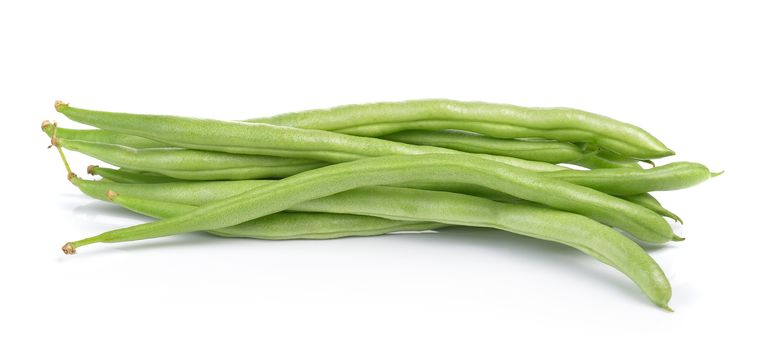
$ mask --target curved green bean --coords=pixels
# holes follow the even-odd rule
[[[312,130],[256,123],[236,122],[168,116],[146,115],[93,111],[71,107],[65,103],[57,102],[56,109],[72,120],[107,130],[139,136],[184,148],[231,153],[312,159],[330,162],[345,162],[370,157],[395,155],[434,154],[440,153],[455,154],[463,154],[462,152],[436,147],[411,145],[385,140],[347,135],[321,130]],[[555,171],[568,169],[552,164],[500,156],[473,154],[471,156],[495,161],[533,171]]]
[[[161,174],[172,178],[184,180],[238,180],[268,178],[281,178],[326,165],[326,163],[311,160],[237,154],[209,151],[203,151],[175,148],[150,148],[138,149],[117,145],[68,140],[59,138],[57,142],[65,148],[83,153],[116,166]],[[629,195],[686,188],[702,182],[712,177],[709,169],[698,163],[677,162],[648,169],[630,168],[579,170],[558,167],[540,174],[615,195]]]
[[[421,231],[437,229],[448,225],[431,222],[400,221],[377,217],[347,214],[322,213],[282,212],[269,215],[233,226],[213,230],[208,232],[218,236],[275,240],[304,239],[330,239],[357,236],[373,236],[402,231]],[[195,206],[175,203],[149,200],[108,192],[106,196],[113,202],[131,211],[155,218],[165,218],[184,214],[195,209]]]
[[[679,216],[663,207],[661,203],[653,196],[647,193],[642,194],[623,196],[618,196],[633,203],[638,204],[655,212],[662,216],[670,218],[679,223],[683,224],[682,220]]]
[[[152,148],[173,147],[170,145],[141,137],[99,129],[84,130],[61,128],[46,120],[42,124],[42,129],[48,136],[52,137],[54,129],[57,137],[70,140],[83,141],[121,145],[136,148]]]
[[[101,181],[87,180],[72,175],[69,180],[86,195],[101,200],[108,200],[106,194],[108,190],[112,190],[123,195],[156,201],[169,202],[188,205],[198,206],[237,195],[252,189],[274,183],[277,180],[247,180],[225,181],[201,181],[158,183],[127,183],[113,182],[105,183]]]
[[[257,156],[208,151],[170,148],[138,149],[117,145],[67,140],[59,138],[57,142],[65,148],[81,152],[117,166],[153,172],[178,179],[187,180],[238,180],[262,178],[283,178],[327,164],[315,161],[264,156]],[[631,195],[649,192],[679,189],[695,185],[710,178],[711,174],[708,168],[698,163],[677,162],[649,169],[632,168],[577,170],[558,167],[541,174],[547,176],[599,190],[606,193],[617,195]],[[547,163],[535,163],[552,166]]]
[[[547,140],[515,140],[492,138],[480,135],[449,130],[441,132],[418,130],[410,130],[384,136],[383,138],[392,141],[418,145],[442,147],[466,152],[499,155],[556,164],[578,159],[588,154],[572,143]],[[83,130],[57,127],[58,137],[74,141],[85,141],[118,145],[134,148],[170,148],[175,146],[141,137],[99,129]],[[42,129],[52,138],[53,124],[44,120]]]
[[[382,136],[383,139],[411,144],[441,147],[472,153],[499,155],[555,164],[562,163],[567,163],[583,158],[587,153],[572,143],[547,140],[525,140],[501,139],[470,133],[452,130],[442,131],[408,130]]]
[[[142,184],[149,183],[158,183],[177,182],[181,180],[156,174],[148,174],[122,169],[117,169],[105,168],[91,164],[87,169],[87,173],[91,175],[96,175],[109,180],[120,183]]]
[[[396,184],[415,181],[467,183],[487,187],[512,196],[587,216],[603,223],[618,227],[645,242],[658,243],[682,239],[673,234],[671,227],[657,214],[645,208],[591,189],[552,179],[534,173],[493,161],[457,154],[430,154],[410,156],[392,156],[362,159],[348,163],[335,164],[301,173],[262,187],[202,206],[191,213],[155,222],[112,231],[66,244],[63,252],[73,253],[77,247],[98,242],[118,242],[161,237],[190,231],[207,230],[230,226],[290,208],[295,204],[359,187]]]
[[[634,281],[653,303],[666,309],[671,295],[671,290],[667,278],[654,260],[640,247],[612,229],[580,215],[549,209],[515,204],[499,203],[476,197],[451,193],[387,187],[359,188],[298,204],[291,209],[331,213],[360,212],[364,215],[377,216],[396,220],[431,221],[447,224],[489,227],[512,232],[540,239],[558,242],[575,248],[621,271]],[[148,214],[162,212],[158,217],[177,217],[193,212],[194,207],[185,205],[119,196],[111,197],[117,203],[131,209]],[[217,230],[228,233],[230,229],[240,231],[243,225],[244,234],[250,233],[246,225],[256,225],[257,221],[284,213],[277,213],[235,226]]]
[[[656,191],[665,191],[681,189],[693,186],[710,179],[713,175],[708,168],[701,164],[690,162],[676,162],[648,169],[629,168],[599,169],[587,171],[578,171],[574,170],[545,173],[540,175],[573,183],[578,185],[590,187],[602,192],[615,195],[633,195]]]
[[[593,153],[568,163],[582,166],[589,169],[621,168],[633,168],[640,169],[642,168],[638,160],[620,157],[610,157],[600,153]]]
[[[597,151],[585,151],[572,143],[547,140],[518,140],[493,138],[481,135],[453,130],[441,131],[408,130],[381,137],[387,140],[417,145],[441,147],[471,153],[475,153],[497,155],[555,164],[566,163],[580,165],[591,169],[602,168],[633,167],[640,167],[636,161],[632,159],[625,161],[597,155]],[[174,146],[142,137],[99,129],[86,130],[70,129],[57,127],[58,138],[76,141],[84,141],[118,145],[134,148],[174,148]],[[52,138],[53,124],[44,120],[42,129]]]
[[[198,206],[230,197],[252,189],[270,184],[277,180],[202,181],[198,181],[166,184],[159,186],[148,183],[106,183],[72,177],[71,182],[87,195],[100,200],[106,200],[105,193],[109,190],[113,190],[119,193],[148,200],[168,202]],[[408,188],[459,193],[515,204],[536,204],[527,201],[512,197],[485,187],[454,183],[421,183],[406,183],[393,186]],[[619,197],[638,204],[663,216],[668,217],[680,222],[680,218],[666,209],[649,194],[625,196]]]
[[[661,142],[639,127],[596,114],[569,108],[532,108],[503,104],[464,101],[440,100],[420,100],[352,105],[284,114],[268,118],[248,119],[249,122],[264,123],[312,129],[320,129],[361,136],[380,136],[406,130],[435,130],[456,129],[474,132],[497,138],[536,138],[575,142],[590,142],[625,156],[646,159],[663,157],[675,154]]]
[[[603,150],[585,151],[581,148],[571,143],[548,140],[521,140],[501,139],[452,130],[444,131],[407,130],[382,137],[387,140],[417,145],[441,147],[466,152],[511,157],[528,160],[555,164],[564,163],[579,165],[590,169],[628,167],[639,167],[637,160],[616,156]],[[138,136],[98,129],[87,130],[69,129],[57,127],[58,137],[73,141],[85,141],[124,146],[132,148],[177,148],[168,144]],[[44,120],[42,130],[52,137],[53,124]]]
[[[57,138],[58,144],[67,149],[79,152],[116,166],[152,172],[178,179],[188,180],[239,179],[271,178],[284,177],[301,172],[323,166],[327,164],[319,161],[263,156],[244,155],[219,152],[203,151],[175,148],[147,148],[137,149],[124,146],[83,141],[76,141]]]

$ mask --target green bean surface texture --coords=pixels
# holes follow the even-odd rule
[[[590,169],[619,168],[642,168],[638,160],[630,158],[611,156],[609,154],[605,154],[601,152],[594,152],[578,159],[574,160],[569,163],[581,166]]]
[[[547,140],[515,140],[494,138],[476,134],[450,130],[443,131],[408,130],[388,135],[383,135],[383,139],[411,144],[441,147],[472,153],[499,155],[555,164],[562,163],[570,163],[583,157],[588,154],[572,143]]]
[[[427,155],[379,157],[332,165],[297,174],[270,185],[257,188],[229,198],[204,205],[191,213],[155,222],[107,232],[100,235],[65,244],[64,252],[73,253],[77,247],[98,242],[116,242],[161,237],[190,231],[215,229],[234,225],[266,215],[284,210],[298,203],[365,186],[398,184],[412,181],[457,182],[481,185],[520,198],[539,203],[555,208],[585,215],[606,224],[621,228],[645,242],[658,243],[681,239],[673,234],[671,227],[658,214],[642,207],[588,188],[548,178],[534,173],[493,161],[456,154],[431,154]],[[424,172],[418,171],[417,167],[424,167]]]
[[[136,148],[149,148],[172,147],[169,145],[141,137],[99,129],[90,129],[86,130],[70,129],[55,126],[48,120],[42,122],[42,129],[48,136],[52,137],[55,130],[56,136],[63,139],[121,145]]]
[[[161,175],[144,173],[122,169],[116,169],[106,168],[94,165],[87,166],[87,174],[99,176],[105,179],[120,183],[142,184],[149,183],[157,183],[178,182],[179,180]]]
[[[682,220],[679,216],[663,207],[661,203],[653,196],[647,193],[642,194],[623,196],[618,196],[621,198],[640,205],[653,211],[661,215],[662,216],[670,218],[679,223],[683,224]]]
[[[274,180],[209,181],[203,181],[183,182],[158,185],[151,183],[141,183],[128,180],[115,183],[105,183],[101,181],[84,180],[77,177],[71,177],[71,182],[87,195],[97,199],[106,200],[105,193],[110,190],[114,190],[120,193],[149,200],[169,202],[197,206],[220,200],[242,193],[251,189],[273,183]],[[424,189],[431,191],[451,192],[465,194],[508,203],[537,205],[537,204],[506,195],[500,192],[483,187],[464,184],[443,183],[403,183],[397,187]],[[681,222],[680,218],[662,206],[655,198],[648,194],[624,196],[619,197],[634,203],[640,205],[661,215]]]
[[[438,153],[463,154],[463,152],[436,147],[411,145],[380,139],[347,135],[321,130],[311,130],[257,123],[235,122],[171,116],[145,115],[96,111],[75,108],[60,102],[55,104],[57,110],[72,120],[107,130],[143,137],[180,147],[191,149],[223,152],[237,154],[260,155],[294,158],[304,158],[332,162],[346,162],[364,158],[395,155],[434,154]],[[478,154],[470,156],[498,161],[510,165],[533,171],[555,171],[568,169],[552,164],[500,156]]]
[[[536,138],[575,142],[590,142],[625,156],[644,159],[658,158],[671,155],[675,153],[650,134],[638,127],[596,114],[569,108],[532,108],[503,104],[446,100],[414,100],[401,102],[389,102],[341,106],[332,108],[289,113],[267,118],[249,119],[250,122],[264,123],[302,128],[327,130],[354,135],[374,137],[406,130],[444,130],[449,129],[470,131],[497,138]]]
[[[152,172],[179,179],[194,180],[275,178],[287,176],[326,165],[327,163],[311,160],[284,158],[279,157],[247,155],[174,148],[146,148],[138,149],[124,146],[83,141],[74,141],[60,138],[56,141],[64,148],[85,154],[117,166]]]
[[[266,156],[258,156],[209,151],[202,151],[177,148],[133,148],[119,145],[70,140],[58,138],[58,143],[65,148],[83,153],[116,166],[151,172],[182,180],[238,180],[268,178],[281,178],[326,165],[327,163],[317,161]],[[546,176],[581,185],[615,195],[633,195],[655,191],[675,190],[693,186],[710,178],[712,173],[705,166],[697,163],[676,162],[663,166],[650,169],[632,168],[598,169],[588,171],[569,169],[542,172]]]
[[[212,234],[225,237],[250,238],[273,240],[300,239],[331,239],[356,236],[372,236],[401,231],[422,231],[431,230],[446,226],[445,224],[429,222],[400,221],[368,216],[345,214],[323,213],[282,212],[269,215],[237,225],[208,231]],[[156,218],[165,218],[180,215],[195,209],[194,206],[182,204],[149,200],[121,195],[111,191],[106,194],[108,200],[134,212]]]
[[[95,243],[114,243],[157,238],[202,230],[216,236],[275,240],[298,239],[327,239],[425,231],[450,226],[487,227],[570,246],[618,270],[630,278],[655,305],[670,311],[671,286],[662,270],[640,245],[682,241],[665,218],[684,224],[680,217],[666,208],[653,196],[654,192],[686,189],[719,175],[700,163],[679,161],[656,165],[652,160],[673,155],[674,151],[640,127],[600,115],[572,108],[536,108],[502,104],[435,99],[348,105],[237,121],[86,110],[56,100],[55,110],[72,120],[95,129],[60,128],[56,122],[44,121],[42,128],[57,151],[67,171],[69,181],[84,194],[157,219],[134,226],[119,228],[64,244],[63,253],[74,254],[78,248]],[[72,150],[118,168],[91,165],[86,169],[96,180],[86,180],[75,175],[64,153]]]
[[[603,155],[597,155],[597,151],[586,151],[572,143],[547,140],[514,140],[493,138],[472,133],[448,130],[442,131],[409,130],[383,136],[382,139],[410,144],[440,147],[472,153],[498,155],[554,164],[565,163],[580,165],[592,169],[599,168],[640,167],[636,160],[619,157],[612,159],[610,152],[603,152]],[[62,128],[58,127],[57,130],[59,138],[75,141],[85,141],[124,146],[132,148],[174,148],[174,146],[142,137],[98,129],[84,130]],[[42,128],[51,137],[54,125],[48,121],[45,121]]]
[[[293,209],[335,213],[362,208],[366,210],[364,214],[399,220],[419,221],[420,219],[448,224],[489,227],[517,233],[540,239],[554,241],[571,246],[619,270],[631,278],[655,304],[666,309],[671,295],[671,289],[666,277],[654,260],[640,247],[615,231],[583,216],[555,210],[515,204],[499,203],[476,197],[451,193],[387,187],[360,188],[299,204]],[[120,196],[111,194],[111,199],[131,210],[158,217],[176,217],[193,211],[194,207],[181,204],[174,204]],[[250,225],[256,227],[257,221],[281,214],[274,214],[234,226],[216,230],[222,233],[237,236],[248,234]],[[266,238],[270,235],[260,235],[255,238]],[[567,225],[574,227],[568,231]]]
[[[542,175],[584,186],[588,186],[606,193],[616,195],[633,195],[656,191],[666,191],[687,188],[708,180],[714,175],[708,168],[701,164],[689,162],[676,162],[648,169],[631,168],[597,169],[590,171],[580,171],[572,170],[549,173]]]

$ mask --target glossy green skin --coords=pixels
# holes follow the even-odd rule
[[[412,144],[447,148],[472,153],[478,153],[505,156],[555,164],[568,162],[578,159],[586,155],[579,147],[570,143],[545,140],[513,140],[490,138],[485,136],[452,131],[441,132],[418,130],[409,130],[382,137],[387,140]],[[86,130],[68,129],[57,127],[57,133],[60,138],[72,140],[114,144],[135,148],[161,148],[172,147],[171,145],[141,137],[98,129]],[[48,135],[52,137],[52,123],[42,128]]]
[[[562,180],[583,186],[587,186],[606,193],[616,195],[631,195],[657,191],[663,191],[676,190],[690,187],[710,179],[712,175],[708,169],[703,164],[688,162],[675,162],[665,165],[659,166],[649,169],[628,168],[606,169],[596,169],[592,171],[561,171],[542,174],[544,176]]]
[[[152,172],[183,180],[244,179],[269,178],[279,178],[323,166],[328,163],[310,160],[235,154],[174,148],[144,148],[138,149],[119,145],[71,140],[59,138],[58,142],[62,147],[88,155],[116,166]]]
[[[554,164],[565,163],[578,165],[591,169],[628,167],[641,168],[637,160],[613,155],[609,152],[599,151],[588,152],[571,143],[546,140],[514,140],[493,138],[475,134],[455,131],[439,131],[409,130],[381,137],[387,140],[417,145],[441,147],[466,152],[511,157],[533,161],[550,163]],[[171,148],[175,146],[141,137],[129,135],[100,129],[86,130],[68,129],[57,127],[59,138],[75,141],[85,141],[118,145],[134,148]],[[52,137],[53,124],[48,124],[42,128],[48,135]]]
[[[621,168],[633,168],[640,169],[642,168],[638,161],[630,158],[610,157],[600,153],[594,153],[568,163],[572,164],[579,165],[589,169]]]
[[[408,130],[381,137],[387,140],[417,145],[441,147],[471,153],[498,155],[554,164],[565,163],[580,165],[590,169],[628,167],[640,167],[635,159],[612,158],[591,152],[587,152],[572,143],[547,140],[520,140],[500,139],[469,133],[450,130],[442,131]],[[75,141],[85,141],[118,145],[134,148],[171,148],[171,145],[142,137],[129,135],[100,129],[84,130],[62,128],[58,127],[57,132],[59,138]],[[52,137],[53,124],[48,124],[42,128],[48,135]]]
[[[428,155],[376,157],[332,165],[301,173],[262,187],[254,188],[246,192],[201,206],[191,213],[155,222],[112,231],[67,244],[67,251],[73,251],[76,247],[98,242],[117,242],[162,237],[190,231],[204,231],[231,226],[263,216],[285,210],[299,203],[360,187],[382,185],[390,185],[416,181],[451,183],[465,183],[482,186],[519,198],[538,203],[554,208],[584,215],[606,224],[621,228],[642,241],[659,244],[678,238],[664,219],[652,211],[618,198],[591,189],[552,179],[527,171],[492,161],[455,154],[432,154]]]
[[[72,182],[83,192],[91,197],[107,201],[105,194],[108,190],[113,190],[119,193],[148,200],[168,202],[197,206],[223,199],[239,194],[254,188],[272,184],[275,180],[208,181],[200,181],[176,183],[169,183],[159,186],[149,183],[126,182],[122,183],[106,183],[73,178]],[[453,183],[405,183],[396,186],[407,188],[459,193],[503,202],[519,204],[536,204],[527,201],[512,197],[485,187]],[[640,205],[661,215],[681,222],[680,218],[666,209],[653,197],[647,193],[642,195],[621,196],[619,197]]]
[[[352,136],[327,131],[302,129],[258,123],[236,122],[169,116],[144,115],[95,111],[76,108],[63,104],[57,104],[56,109],[72,120],[106,130],[143,137],[188,149],[226,152],[236,154],[263,155],[294,158],[304,158],[336,163],[352,161],[363,158],[396,155],[434,154],[438,153],[465,154],[461,152],[437,147],[411,145],[380,139]],[[567,168],[547,163],[493,155],[474,154],[469,156],[497,161],[529,170],[545,172],[563,170]]]
[[[561,211],[516,204],[499,203],[472,196],[442,192],[386,187],[359,188],[298,204],[291,209],[301,211],[337,213],[356,212],[369,216],[376,216],[393,220],[430,221],[446,224],[488,227],[509,231],[540,239],[558,242],[575,248],[621,271],[634,281],[653,303],[665,309],[671,296],[671,289],[667,278],[654,260],[640,247],[612,229],[585,217]],[[148,200],[129,196],[117,195],[111,199],[126,208],[152,216],[163,217],[176,217],[192,212],[196,207],[174,203]],[[284,213],[277,213],[230,227],[216,230],[222,233],[238,236],[272,239],[293,238],[303,238],[302,233],[284,237],[282,231],[288,232],[288,225],[278,225],[278,230],[261,229],[259,221],[277,221]],[[324,232],[325,228],[316,221],[311,228],[300,223],[293,222],[296,232]],[[416,224],[424,227],[431,224]]]
[[[277,240],[300,239],[331,239],[355,236],[375,236],[400,231],[419,231],[430,230],[446,226],[445,224],[426,222],[400,221],[377,217],[346,214],[324,213],[282,212],[269,215],[233,226],[213,230],[208,232],[218,236]],[[108,199],[127,209],[148,216],[161,219],[180,215],[194,210],[196,206],[166,202],[148,200],[119,194]]]
[[[326,163],[309,160],[203,151],[175,148],[154,148],[138,149],[117,145],[63,139],[59,138],[60,145],[68,149],[80,152],[117,166],[156,173],[182,180],[238,180],[268,178],[281,178],[326,165]],[[587,171],[568,169],[543,172],[544,175],[616,195],[630,195],[658,191],[680,189],[695,185],[710,178],[709,168],[697,163],[678,162],[649,169],[634,168],[606,169],[598,169]]]
[[[71,140],[95,142],[99,143],[116,144],[136,148],[154,148],[171,147],[170,145],[141,137],[99,129],[85,130],[71,129],[56,127],[52,124],[46,124],[41,128],[48,136],[52,137],[54,128],[58,138]]]
[[[411,144],[441,147],[472,153],[499,155],[555,164],[562,163],[568,163],[581,158],[587,154],[578,147],[572,143],[547,140],[519,140],[494,138],[476,134],[450,130],[443,131],[408,130],[382,136],[383,139]]]
[[[683,224],[682,220],[679,216],[663,207],[661,203],[653,196],[647,193],[642,194],[623,196],[619,196],[619,197],[642,206],[651,210],[661,215],[662,216],[670,218],[677,222]]]
[[[264,123],[302,128],[326,130],[355,135],[376,137],[406,130],[464,130],[498,138],[535,138],[574,142],[590,142],[625,156],[643,159],[659,158],[675,154],[661,142],[639,127],[596,114],[569,108],[532,108],[503,104],[476,102],[464,102],[438,99],[339,106],[331,109],[323,109],[284,114],[273,117],[247,120],[251,122]]]
[[[177,182],[181,180],[168,177],[162,175],[146,174],[133,171],[129,171],[124,169],[117,169],[105,168],[97,166],[90,166],[88,169],[88,173],[92,175],[96,175],[108,180],[120,183],[140,184],[153,183],[158,183]]]

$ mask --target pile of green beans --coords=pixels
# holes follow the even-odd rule
[[[596,114],[570,108],[532,108],[498,104],[444,100],[413,101],[344,106],[236,121],[92,111],[56,101],[55,109],[72,120],[96,129],[66,129],[45,120],[41,126],[62,158],[70,182],[86,195],[156,219],[139,225],[117,229],[64,244],[63,252],[72,255],[81,246],[156,238],[194,231],[205,231],[219,237],[243,237],[272,240],[297,239],[321,239],[428,231],[447,226],[488,227],[568,245],[618,270],[630,278],[655,305],[667,310],[672,290],[663,271],[640,245],[681,241],[666,218],[682,223],[681,218],[666,208],[649,192],[688,188],[717,175],[701,164],[681,161],[658,166],[651,160],[675,154],[664,144],[639,127]],[[86,172],[101,179],[83,179],[72,172],[62,149],[79,152],[117,167],[88,166]]]

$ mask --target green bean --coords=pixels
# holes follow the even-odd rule
[[[335,108],[289,113],[267,118],[249,119],[250,122],[273,124],[301,128],[327,130],[354,135],[375,137],[406,130],[439,130],[452,129],[470,131],[497,138],[538,138],[574,142],[590,142],[625,156],[646,159],[668,156],[675,153],[650,134],[638,127],[596,114],[569,108],[533,108],[478,102],[463,102],[448,100],[417,100],[411,101],[339,106]]]
[[[630,202],[638,204],[655,212],[662,216],[670,218],[677,222],[683,224],[683,222],[679,216],[663,207],[659,201],[652,195],[647,193],[642,194],[625,196],[618,196]]]
[[[296,173],[326,165],[326,163],[310,160],[262,156],[245,155],[174,148],[147,148],[137,149],[124,146],[83,141],[75,141],[58,138],[57,141],[62,147],[88,155],[117,166],[153,172],[178,179],[191,180],[229,179],[237,180],[244,179],[286,177]]]
[[[413,182],[393,186],[398,187],[412,188],[435,191],[441,191],[458,193],[471,195],[502,202],[518,204],[525,204],[538,205],[538,204],[510,196],[494,190],[480,186],[454,183],[429,183]],[[645,193],[632,195],[622,196],[615,196],[648,209],[664,217],[670,218],[680,223],[684,222],[674,213],[664,208],[651,194]],[[199,198],[199,201],[194,203],[198,205],[225,198],[227,198],[222,196],[207,196],[209,197]],[[230,193],[240,193],[235,191],[229,192],[221,191],[220,195],[226,195]],[[107,184],[97,190],[101,192],[107,190]],[[264,184],[247,184],[244,186],[259,186]],[[233,190],[236,185],[230,183],[230,190]],[[249,187],[242,187],[240,191]],[[163,196],[168,193],[162,193]],[[186,190],[193,190],[189,188]]]
[[[452,130],[442,131],[409,130],[382,136],[383,139],[411,144],[442,147],[472,153],[476,153],[498,155],[556,164],[561,163],[567,163],[581,158],[586,154],[577,146],[570,143],[547,140],[515,140],[494,138],[476,134]]]
[[[91,164],[87,169],[87,173],[91,175],[96,175],[109,180],[120,183],[142,184],[147,183],[156,183],[177,182],[181,180],[155,174],[148,174],[122,169],[117,169],[105,168]]]
[[[117,182],[107,183],[100,181],[86,180],[72,175],[69,180],[80,190],[85,194],[96,199],[107,200],[106,194],[108,190],[112,190],[123,195],[151,200],[198,206],[237,195],[251,189],[274,183],[275,180],[248,180],[226,181],[202,181],[159,183],[121,183]]]
[[[282,178],[325,165],[316,161],[265,156],[257,156],[172,148],[136,149],[124,146],[58,139],[58,143],[66,148],[81,152],[117,166],[149,171],[181,180],[238,180],[262,178]],[[595,189],[614,195],[631,195],[649,192],[679,189],[695,185],[710,178],[710,171],[703,165],[696,163],[677,162],[649,169],[629,168],[611,169],[598,169],[586,171],[569,169],[551,171],[542,173],[547,176]]]
[[[370,157],[393,155],[431,154],[436,153],[462,154],[462,152],[437,147],[412,145],[379,139],[353,136],[318,130],[311,130],[255,123],[235,122],[167,116],[143,115],[94,111],[71,107],[64,103],[56,102],[56,109],[72,120],[107,130],[139,136],[184,148],[231,153],[314,159],[329,162],[345,162]],[[516,158],[478,154],[471,156],[496,161],[534,171],[554,171],[563,170],[567,168],[548,163],[529,161]]]
[[[577,171],[573,170],[544,173],[540,175],[570,182],[577,185],[591,187],[602,192],[615,195],[633,195],[656,191],[665,191],[681,189],[693,186],[709,179],[716,174],[711,173],[703,164],[688,162],[676,162],[660,166],[649,169],[626,168],[606,169],[598,169],[586,171]]]
[[[84,153],[113,165],[153,172],[173,178],[185,180],[238,180],[268,178],[282,178],[325,165],[325,163],[313,161],[263,156],[236,155],[217,152],[199,151],[183,149],[136,149],[120,146],[59,139],[59,143],[66,148]],[[569,169],[541,173],[542,175],[591,188],[613,195],[632,195],[656,191],[668,191],[690,187],[705,181],[711,177],[709,169],[699,163],[675,162],[669,164],[648,169],[628,168],[581,170]],[[259,165],[239,168],[222,168],[237,164],[244,165],[249,163]]]
[[[384,139],[411,144],[441,147],[465,152],[498,155],[555,164],[562,163],[568,163],[583,166],[590,169],[628,167],[640,167],[637,161],[629,158],[617,157],[609,152],[599,155],[595,153],[605,150],[584,151],[577,146],[570,143],[547,140],[514,140],[493,138],[474,134],[449,130],[441,132],[418,130],[410,130],[383,136]],[[59,138],[75,141],[84,141],[118,145],[134,148],[172,148],[173,146],[141,137],[98,129],[86,130],[67,129],[58,127]],[[52,137],[52,124],[48,121],[43,121],[43,130]]]
[[[100,181],[91,181],[72,177],[71,182],[87,195],[100,200],[108,200],[105,195],[110,189],[126,194],[130,197],[138,198],[153,202],[171,203],[197,207],[215,201],[227,198],[244,192],[251,189],[273,183],[274,180],[215,181],[205,182],[194,182],[163,184],[126,184],[104,183]],[[485,188],[473,190],[474,186],[457,186],[460,184],[427,184],[427,187],[435,191],[446,191],[469,194],[514,204],[533,205],[535,204],[522,200]],[[682,222],[677,216],[664,208],[651,196],[636,195],[622,198],[641,205],[661,215],[672,218],[677,221]],[[397,203],[396,199],[388,198],[389,202]],[[160,217],[175,216],[169,214]],[[150,213],[142,213],[153,217]],[[425,186],[423,183],[415,186]],[[310,202],[320,201],[318,199]]]
[[[449,130],[441,132],[418,130],[409,130],[384,136],[383,139],[411,144],[433,146],[452,149],[472,153],[498,155],[556,164],[561,163],[570,163],[584,166],[590,168],[604,168],[617,167],[618,163],[612,162],[607,159],[597,159],[592,152],[584,152],[577,146],[570,143],[547,140],[514,140],[493,138],[474,134]],[[171,145],[142,137],[130,135],[99,129],[85,130],[69,129],[57,127],[59,138],[75,141],[84,141],[118,145],[134,148],[171,148]],[[53,124],[44,120],[42,130],[52,137]]]
[[[579,159],[569,162],[571,164],[579,165],[591,169],[618,168],[633,168],[640,169],[642,168],[638,160],[629,158],[604,156],[606,155],[599,153],[591,153]]]
[[[472,153],[498,155],[556,164],[569,162],[578,159],[587,154],[571,143],[546,140],[515,140],[501,139],[454,131],[439,132],[419,130],[410,130],[384,136],[383,139],[411,144],[433,146],[452,149]],[[72,140],[114,144],[135,148],[153,148],[172,147],[171,145],[141,137],[118,133],[100,129],[86,130],[67,129],[58,127],[59,138]],[[45,132],[51,137],[52,124],[46,122]]]
[[[332,165],[304,172],[262,187],[202,206],[188,214],[137,226],[110,231],[99,235],[68,243],[64,247],[64,252],[73,253],[77,247],[98,242],[119,242],[162,237],[190,231],[209,230],[230,226],[287,209],[295,204],[359,187],[379,185],[388,185],[414,181],[469,183],[486,187],[523,199],[587,216],[603,223],[618,227],[644,242],[657,243],[683,239],[674,235],[670,226],[657,214],[645,208],[591,189],[556,180],[498,162],[457,154],[430,154],[426,155],[379,157]]]
[[[330,239],[355,236],[372,236],[401,231],[420,231],[431,230],[446,226],[445,224],[429,222],[399,221],[376,217],[347,214],[322,213],[282,212],[269,215],[233,226],[213,230],[208,233],[224,237],[240,237],[273,240],[300,239]],[[184,214],[195,209],[195,206],[168,202],[155,201],[121,195],[111,191],[106,194],[108,199],[125,208],[144,215],[156,218],[165,218]]]
[[[53,123],[46,120],[42,124],[42,129],[48,136],[52,137],[54,128],[58,138],[66,139],[70,140],[83,141],[121,145],[136,148],[151,148],[172,147],[169,145],[141,137],[99,129],[85,130],[70,129],[58,127],[54,127]]]
[[[615,231],[588,218],[575,214],[550,209],[514,204],[499,203],[476,197],[451,193],[386,187],[359,188],[298,204],[292,209],[331,213],[354,212],[398,220],[431,221],[448,224],[489,227],[512,232],[540,239],[558,242],[575,248],[621,271],[634,281],[654,304],[669,310],[667,305],[671,295],[671,290],[667,278],[654,260],[640,247]],[[130,209],[162,217],[178,217],[193,212],[193,206],[110,195],[114,201]],[[242,226],[255,224],[260,220],[284,213],[277,213],[232,227],[238,229]],[[244,235],[250,232],[246,227]]]

